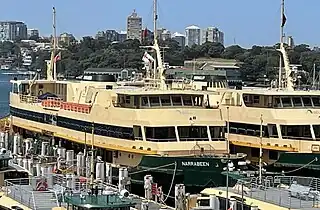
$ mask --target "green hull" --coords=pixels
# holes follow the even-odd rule
[[[313,177],[320,178],[320,174],[318,172],[320,169],[320,154],[314,153],[293,153],[290,152],[286,153],[281,153],[280,156],[276,162],[264,168],[269,172],[275,172],[279,174],[290,176],[294,176]]]
[[[149,156],[144,156],[138,167],[133,170],[131,176],[132,180],[142,180],[145,175],[149,174],[153,176],[155,182],[162,186],[168,186],[172,183],[177,184],[183,183],[187,187],[198,187],[202,188],[214,186],[225,186],[225,177],[222,173],[225,166],[226,168],[226,164],[221,162],[223,158],[211,156],[193,157],[195,156],[171,157]],[[236,159],[231,159],[236,167],[238,161],[244,161],[245,159],[240,157]]]
[[[281,153],[279,158],[278,159],[273,165],[273,167],[279,167],[286,168],[284,167],[293,168],[300,168],[302,167],[306,169],[319,170],[320,170],[320,154],[316,153],[291,153],[287,152],[289,153]]]

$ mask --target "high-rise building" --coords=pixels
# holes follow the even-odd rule
[[[163,40],[163,41],[171,38],[171,32],[168,30],[164,28],[161,28],[157,29],[157,35],[159,40]]]
[[[95,37],[98,38],[96,39],[102,38],[109,41],[113,42],[115,41],[119,41],[119,33],[115,30],[109,29],[105,31],[98,31]]]
[[[137,40],[141,41],[142,27],[142,18],[138,16],[138,15],[135,10],[134,10],[132,14],[128,16],[127,21],[127,39],[139,39]]]
[[[191,26],[190,26],[185,29],[186,37],[186,41],[185,45],[190,47],[195,44],[198,45],[202,44],[201,43],[201,29],[197,26],[193,25]]]
[[[1,22],[0,23],[0,41],[15,41],[19,39],[21,40],[26,39],[27,39],[27,26],[23,22],[13,21],[3,21]]]
[[[209,27],[205,29],[204,29],[202,33],[202,43],[208,42],[217,43],[221,43],[223,46],[224,42],[224,33],[217,28],[215,27]]]
[[[61,35],[60,33],[59,42],[64,44],[68,46],[69,45],[76,41],[75,36],[74,38],[73,34],[67,33],[62,33]]]
[[[118,37],[118,41],[120,42],[124,42],[127,38],[127,32],[125,31],[120,31]]]
[[[177,32],[176,32],[172,35],[172,39],[178,42],[179,44],[179,46],[183,47],[185,46],[185,42],[186,40],[185,35],[181,34]]]
[[[294,47],[294,40],[292,36],[288,36],[287,39],[287,43],[289,48],[290,47],[292,50]]]
[[[38,39],[39,37],[39,30],[37,29],[29,29],[27,30],[28,34],[28,39],[31,38],[33,38]]]

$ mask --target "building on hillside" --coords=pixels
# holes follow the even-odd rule
[[[127,32],[125,31],[120,31],[118,35],[118,41],[120,42],[124,42],[127,38]]]
[[[105,37],[105,32],[103,31],[98,31],[95,36],[95,39],[100,39]]]
[[[117,81],[119,81],[128,80],[132,78],[137,71],[136,69],[130,69],[112,68],[89,68],[84,71],[84,75],[102,74],[113,75]]]
[[[157,31],[157,35],[159,40],[163,40],[163,41],[171,38],[171,32],[168,30],[164,28],[158,28]]]
[[[40,35],[39,30],[37,29],[29,29],[27,30],[28,34],[28,39],[32,38],[33,39],[38,39]]]
[[[217,43],[222,43],[220,44],[224,45],[224,33],[217,28],[215,27],[209,27],[205,29],[204,29],[202,33],[202,43],[208,42]]]
[[[127,39],[139,39],[137,40],[141,41],[142,27],[142,17],[138,16],[138,15],[135,10],[134,10],[131,15],[130,14],[127,18]]]
[[[189,26],[185,29],[186,37],[186,44],[185,42],[186,46],[192,47],[190,46],[194,45],[200,45],[201,43],[201,30],[198,26],[192,25],[193,26]]]
[[[241,67],[242,63],[236,60],[232,59],[227,59],[207,58],[201,58],[197,59],[188,61],[184,61],[184,68],[189,71],[185,71],[189,74],[193,75],[195,69],[197,73],[201,73],[201,75],[208,74],[216,75],[225,77],[225,78],[227,82],[230,87],[238,86],[242,84],[240,67]]]
[[[293,49],[295,45],[294,42],[294,40],[292,36],[288,36],[287,39],[287,43],[289,48]]]
[[[27,39],[27,27],[25,23],[18,21],[1,21],[0,24],[0,41],[10,41],[23,40]]]
[[[76,41],[75,37],[71,34],[67,33],[62,33],[59,38],[59,42],[64,44],[68,46],[69,45]]]
[[[109,29],[105,31],[98,31],[95,37],[95,38],[99,39],[103,38],[104,39],[112,42],[117,41],[119,41],[119,33],[115,30]]]
[[[185,35],[181,34],[177,32],[176,32],[172,35],[172,39],[176,41],[176,43],[177,41],[180,47],[181,45],[182,49],[185,45],[186,40]]]

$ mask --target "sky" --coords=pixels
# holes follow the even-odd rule
[[[169,29],[172,33],[176,32],[185,33],[184,28],[190,25],[197,25],[201,28],[212,26],[217,27],[225,33],[225,45],[227,46],[235,43],[243,47],[250,47],[253,45],[272,45],[280,40],[280,0],[158,0],[158,13],[159,19],[158,26]],[[41,35],[50,35],[52,32],[52,7],[55,6],[57,11],[57,29],[58,33],[66,32],[74,34],[78,38],[85,36],[94,36],[97,31],[109,29],[126,30],[126,18],[135,8],[139,15],[143,17],[143,27],[153,28],[152,17],[152,0],[57,0],[53,1],[45,0],[1,0],[1,8],[10,8],[8,9],[1,9],[0,20],[16,20],[23,21],[27,24],[28,28],[38,28]],[[285,12],[287,19],[285,31],[286,35],[292,35],[296,44],[306,43],[312,46],[319,46],[320,30],[318,23],[320,16],[320,0],[286,0]]]

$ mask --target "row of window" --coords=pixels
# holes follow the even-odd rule
[[[92,128],[94,128],[94,133],[97,135],[125,139],[134,140],[133,128],[117,126],[95,123],[93,124],[90,122],[79,120],[58,116],[35,112],[19,109],[11,107],[10,109],[11,115],[21,118],[37,122],[55,125],[66,128],[78,131],[90,133],[92,132]]]
[[[308,140],[312,140],[311,130],[311,126],[309,125],[280,125],[282,137],[284,139]],[[233,134],[238,134],[243,135],[260,137],[260,125],[251,124],[239,123],[231,122],[229,123],[230,129],[230,133]],[[268,124],[268,126],[262,126],[262,136],[267,138],[271,137],[274,138],[278,138],[278,134],[277,129],[275,124]],[[313,128],[316,139],[320,139],[320,125],[313,125]]]
[[[179,139],[181,141],[209,141],[209,139],[207,130],[207,126],[179,126],[177,127],[178,131]],[[146,127],[146,141],[161,142],[173,142],[177,141],[176,132],[175,134],[175,129],[172,125],[172,127]],[[212,141],[215,141],[224,140],[224,131],[222,127],[220,127],[210,126],[209,128],[211,136]]]
[[[193,95],[160,95],[140,96],[139,96],[118,95],[118,102],[117,102],[120,107],[131,108],[139,108],[160,107],[181,106],[196,106],[201,107],[203,104],[203,96]]]
[[[270,96],[260,95],[248,94],[244,94],[243,97],[244,102],[247,107],[276,108],[299,108],[304,107],[309,108],[316,107],[320,107],[320,96]]]
[[[230,133],[235,134],[240,134],[244,135],[255,136],[259,137],[261,132],[260,125],[250,124],[240,123],[230,122],[229,125],[229,129]],[[270,125],[268,126],[262,126],[262,136],[265,137],[278,137],[277,130],[275,125]]]

